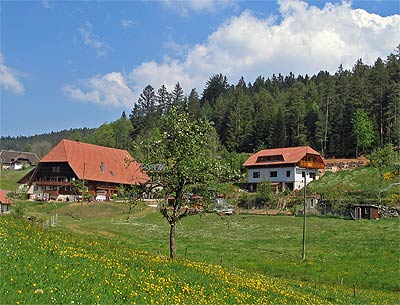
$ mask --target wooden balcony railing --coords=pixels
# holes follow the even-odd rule
[[[320,169],[324,169],[324,164],[321,162],[302,161],[300,161],[299,164],[300,167],[309,168]]]

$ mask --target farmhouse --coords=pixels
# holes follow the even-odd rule
[[[35,169],[29,173],[19,181],[20,185],[24,183],[30,185],[29,192],[32,198],[40,199],[44,200],[48,199],[67,198],[68,195],[73,195],[72,182],[78,179],[85,180],[88,188],[87,191],[90,195],[102,194],[110,196],[116,192],[119,185],[136,185],[146,183],[149,179],[148,175],[143,171],[137,162],[129,162],[133,159],[128,151],[68,140],[64,140],[59,143],[45,156],[40,161]]]
[[[290,190],[297,190],[303,188],[304,184],[319,179],[319,170],[324,169],[325,163],[321,155],[309,146],[304,146],[300,147],[293,147],[270,149],[262,150],[250,156],[244,164],[248,171],[248,185],[250,191],[255,191],[258,183],[267,181],[272,183],[279,191]]]
[[[29,152],[25,152],[9,150],[2,150],[0,153],[0,162],[2,166],[3,169],[7,169],[16,170],[22,169],[25,166],[33,166],[37,164],[39,160],[35,153]]]
[[[3,190],[0,190],[0,214],[7,213],[10,211],[10,207],[11,203],[10,199],[7,196],[7,191]]]

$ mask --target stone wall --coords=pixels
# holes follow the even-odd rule
[[[399,217],[400,213],[400,208],[387,206],[379,206],[379,217],[384,218]]]
[[[328,159],[326,160],[325,161],[326,165],[325,166],[325,171],[330,171],[335,172],[343,170],[348,170],[364,166],[369,162],[365,159]]]

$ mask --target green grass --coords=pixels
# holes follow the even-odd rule
[[[0,189],[6,190],[13,191],[17,189],[18,185],[17,181],[27,174],[31,169],[26,169],[22,170],[0,170]]]
[[[39,226],[10,216],[0,217],[0,237],[2,241],[0,245],[1,276],[0,287],[0,304],[162,304],[395,304],[399,302],[398,294],[394,292],[349,287],[275,278],[269,275],[252,274],[244,271],[229,271],[223,267],[182,259],[172,262],[165,257],[137,251],[118,243],[118,239],[105,240],[73,234],[51,229],[44,230]]]
[[[169,225],[157,210],[141,202],[128,221],[127,216],[128,206],[120,203],[45,203],[23,202],[25,216],[35,216],[39,227],[57,213],[59,223],[47,232],[9,217],[0,217],[0,261],[8,263],[1,270],[1,291],[0,304],[25,304],[74,303],[91,304],[128,303],[147,304],[165,300],[164,304],[188,304],[192,303],[227,304],[309,303],[314,304],[400,304],[399,236],[399,218],[357,221],[312,217],[308,218],[306,261],[301,261],[302,218],[279,216],[235,215],[228,217],[220,217],[214,214],[184,218],[178,225],[176,235],[177,239],[178,261],[172,263],[167,260]],[[352,184],[358,189],[371,169],[362,168],[346,174],[329,174],[320,181],[330,187],[336,183]],[[5,181],[17,180],[16,176],[1,180],[3,188],[10,189],[12,184],[7,182],[8,187],[3,187]],[[169,278],[173,281],[160,283]],[[357,293],[354,299],[354,286]]]
[[[184,218],[177,226],[177,243],[178,257],[211,264],[221,264],[225,268],[232,271],[240,269],[273,277],[287,278],[317,283],[338,284],[348,287],[361,287],[369,289],[379,289],[389,291],[400,291],[398,260],[400,256],[399,239],[399,219],[382,219],[370,221],[358,221],[312,217],[308,217],[308,222],[306,261],[301,261],[302,229],[302,218],[298,217],[276,216],[272,217],[252,215],[235,215],[228,217],[221,217],[214,214]],[[132,218],[127,220],[127,207],[119,203],[85,203],[81,215],[79,203],[59,205],[57,211],[59,218],[58,229],[95,237],[101,240],[114,243],[140,251],[168,256],[168,224],[158,211],[142,205],[137,208]],[[47,219],[56,213],[56,207],[50,203],[38,205],[29,202],[26,207],[26,215],[34,215],[41,219]]]
[[[383,180],[381,179],[377,170],[371,167],[360,167],[358,168],[346,171],[340,171],[336,173],[328,172],[319,180],[311,183],[309,187],[309,191],[314,192],[329,194],[332,196],[340,196],[340,193],[349,192],[362,193],[363,199],[377,199],[378,192],[399,181],[399,177],[398,176],[391,179]],[[400,193],[400,185],[396,185],[389,188],[386,192],[382,192],[382,197],[391,200],[391,204],[399,203]]]

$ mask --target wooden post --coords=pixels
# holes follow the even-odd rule
[[[86,164],[84,161],[83,166],[83,176],[82,181],[83,179],[82,188],[82,195],[80,209],[80,218],[82,221],[83,205],[84,196],[85,182],[85,172]]]
[[[304,173],[304,192],[303,215],[303,232],[302,251],[302,260],[305,260],[306,254],[306,184],[307,186],[306,179],[306,170]]]

